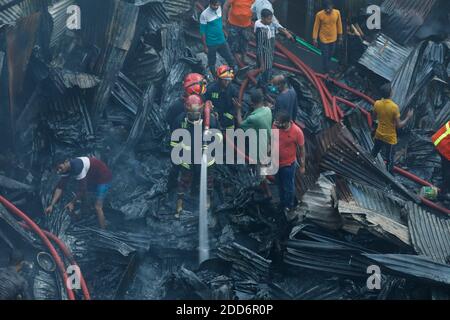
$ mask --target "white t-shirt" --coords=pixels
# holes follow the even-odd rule
[[[273,5],[272,5],[271,1],[267,0],[255,0],[254,4],[252,6],[252,10],[254,15],[256,15],[257,19],[260,20],[261,18],[261,12],[263,9],[267,9],[274,13]],[[279,23],[278,19],[274,16],[273,18],[273,22],[277,24],[279,24]]]

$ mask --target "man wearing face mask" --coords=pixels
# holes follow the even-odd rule
[[[282,111],[287,113],[294,122],[297,118],[298,106],[298,99],[296,91],[291,87],[289,85],[288,81],[284,75],[277,75],[272,80],[272,87],[271,91],[277,95],[273,113],[275,115]]]
[[[198,95],[191,95],[185,98],[185,112],[179,116],[175,122],[178,124],[177,129],[184,129],[189,131],[191,139],[191,142],[181,141],[179,142],[171,141],[171,147],[180,147],[191,156],[190,163],[181,162],[178,177],[177,191],[176,218],[179,218],[183,211],[184,197],[187,192],[193,193],[193,188],[192,187],[194,179],[200,178],[201,168],[200,164],[195,164],[194,160],[195,147],[200,147],[194,142],[195,134],[195,130],[196,126],[200,126],[202,134],[205,130],[204,112],[205,106],[202,98]],[[210,205],[210,197],[213,191],[213,175],[209,171],[207,184],[208,188],[208,208]],[[218,128],[216,118],[211,114],[210,121],[210,129],[214,129]],[[216,162],[212,161],[207,166],[210,167]],[[216,139],[223,139],[221,135],[214,138]]]

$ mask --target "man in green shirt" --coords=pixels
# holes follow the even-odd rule
[[[237,126],[245,131],[252,130],[256,130],[257,141],[258,159],[261,158],[259,154],[260,147],[264,145],[267,146],[267,151],[270,142],[272,126],[272,113],[270,108],[264,105],[264,97],[262,91],[259,89],[252,91],[251,95],[252,111],[248,117],[244,121],[242,118],[242,109],[240,104],[236,104],[237,106]],[[261,130],[267,134],[260,134]]]

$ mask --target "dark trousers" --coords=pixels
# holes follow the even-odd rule
[[[243,54],[241,55],[246,55],[248,50],[248,44],[251,37],[251,28],[244,28],[237,26],[230,25],[229,28],[229,33],[228,42],[232,53]]]
[[[320,48],[322,52],[322,58],[323,72],[326,74],[330,72],[332,59],[335,53],[336,47],[336,42],[333,43],[325,44],[324,43],[320,43]]]
[[[179,172],[177,190],[178,196],[181,197],[188,193],[192,194],[195,191],[192,187],[194,183],[200,185],[201,165],[191,165],[189,170],[183,166],[179,166]],[[211,170],[212,167],[208,168],[207,185],[208,191],[212,191],[214,186],[214,174]]]
[[[445,158],[446,157],[441,156],[442,164],[442,179],[443,177],[442,189],[443,193],[447,193],[450,192],[450,161]]]
[[[374,146],[372,150],[372,156],[375,157],[382,151],[382,155],[384,159],[387,163],[387,170],[392,173],[393,168],[394,164],[394,151],[393,153],[394,146],[383,141],[376,139],[375,138],[374,145]]]
[[[290,166],[280,168],[277,176],[278,178],[278,185],[279,189],[280,203],[283,209],[291,209],[294,207],[295,195],[295,179],[297,167],[297,163],[294,163]]]
[[[231,52],[229,45],[225,42],[224,44],[216,46],[208,46],[208,65],[211,72],[214,76],[216,75],[216,71],[217,53],[219,53],[225,60],[228,64],[230,66],[235,69],[237,68],[235,59],[234,58]]]

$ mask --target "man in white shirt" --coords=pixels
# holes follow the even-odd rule
[[[260,20],[261,18],[261,12],[263,9],[267,9],[274,13],[273,5],[272,4],[277,0],[255,0],[254,5],[253,3],[252,9],[253,13],[256,18],[256,20]],[[278,20],[274,15],[273,17],[273,23],[278,24],[279,24]]]

